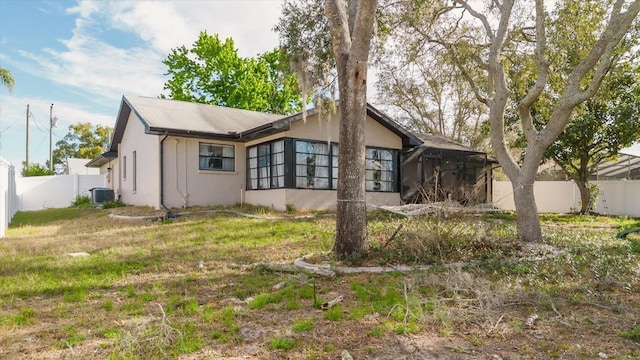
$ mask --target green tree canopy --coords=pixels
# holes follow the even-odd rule
[[[56,147],[53,153],[53,157],[54,165],[64,165],[67,158],[82,158],[91,159],[97,157],[102,153],[107,150],[112,132],[112,128],[107,126],[99,125],[95,125],[88,122],[84,123],[80,123],[69,126],[69,131],[63,138],[56,143]]]
[[[640,56],[637,52],[637,48],[640,44],[640,25],[637,21],[635,26],[626,34],[615,51],[610,69],[607,76],[594,96],[578,106],[573,110],[570,122],[564,130],[545,151],[543,160],[553,159],[576,184],[581,193],[581,213],[587,213],[591,196],[588,184],[589,177],[594,173],[598,165],[617,156],[621,149],[630,145],[640,137],[640,122],[637,115],[640,111]],[[556,104],[559,94],[572,69],[588,54],[590,44],[595,43],[598,32],[607,15],[607,4],[601,0],[584,0],[580,2],[567,1],[560,3],[555,12],[555,21],[548,21],[549,30],[555,35],[548,42],[550,71],[547,92],[543,93],[532,109],[534,125],[541,130],[550,120],[550,111]],[[535,79],[535,65],[523,58],[510,74],[512,91],[519,100],[525,97],[525,87]],[[515,145],[523,150],[526,146],[526,142],[521,131]],[[513,107],[509,116],[513,119],[518,117]],[[591,81],[592,77],[586,77],[585,82]]]
[[[48,168],[37,163],[32,163],[27,166],[26,162],[23,162],[23,167],[21,173],[23,177],[46,176],[51,175],[55,175],[54,171],[48,169]]]
[[[297,76],[287,71],[288,64],[282,64],[279,50],[264,53],[255,58],[244,58],[239,56],[231,38],[222,42],[217,35],[210,36],[205,32],[201,32],[199,38],[190,49],[184,46],[173,49],[163,62],[168,68],[167,75],[171,77],[165,84],[164,89],[169,91],[168,97],[174,99],[271,113],[288,114],[300,111],[301,107],[300,95],[297,89]]]
[[[9,91],[12,91],[14,87],[15,81],[13,76],[10,71],[4,68],[0,67],[0,84],[1,84],[6,87]]]

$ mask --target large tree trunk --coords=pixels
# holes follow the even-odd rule
[[[534,195],[534,188],[533,183],[526,185],[522,185],[512,182],[514,201],[516,206],[517,228],[518,234],[521,239],[525,241],[539,241],[542,237],[541,229],[539,219],[539,215]]]
[[[325,0],[325,10],[332,33],[332,42],[338,75],[340,98],[341,121],[339,139],[336,238],[334,250],[338,259],[343,259],[362,250],[367,236],[365,190],[365,130],[366,108],[366,83],[368,64],[368,58],[377,2],[372,0],[349,1],[348,5],[344,0]]]
[[[338,63],[339,85],[341,92],[340,106],[341,118],[339,144],[339,173],[337,189],[337,207],[335,252],[338,258],[344,258],[363,249],[367,235],[366,220],[365,181],[365,133],[366,97],[358,95],[366,92],[366,86],[363,82],[367,66],[362,64],[347,61]]]
[[[588,183],[580,181],[575,181],[580,193],[581,202],[581,206],[580,213],[583,214],[587,214],[589,210],[590,200],[591,196]]]

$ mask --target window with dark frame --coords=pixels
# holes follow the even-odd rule
[[[365,179],[365,183],[366,191],[389,192],[397,192],[397,150],[367,147],[366,152]]]
[[[333,190],[337,189],[338,165],[338,144],[309,140],[294,140],[286,146],[287,151],[294,150],[292,156],[285,157],[285,140],[280,140],[253,146],[247,149],[247,190],[284,188],[288,187],[302,189],[324,189]],[[365,182],[367,191],[386,192],[398,192],[398,150],[370,147],[366,147],[366,167]],[[285,166],[294,169],[293,174],[289,174],[291,183],[285,183]]]
[[[224,171],[235,171],[235,149],[234,145],[227,145],[208,143],[199,143],[199,170]]]
[[[249,190],[285,188],[285,151],[284,140],[280,140],[262,144],[248,148],[248,178],[247,187]]]
[[[326,142],[321,142],[301,140],[295,140],[295,163],[296,167],[295,176],[295,187],[309,189],[332,189],[334,185],[332,177],[333,163],[331,154],[332,146]]]

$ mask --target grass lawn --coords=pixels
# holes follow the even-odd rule
[[[288,265],[303,254],[328,252],[333,244],[335,221],[334,217],[299,218],[258,208],[234,209],[281,219],[248,218],[225,212],[194,212],[171,222],[109,218],[109,212],[147,215],[151,210],[127,207],[108,210],[84,209],[55,209],[17,214],[0,245],[0,359],[108,358],[113,359],[213,359],[236,358],[277,359],[339,359],[345,349],[356,359],[601,359],[640,359],[640,236],[616,239],[617,231],[640,225],[638,219],[542,215],[544,241],[533,248],[516,241],[513,214],[499,214],[409,219],[378,212],[369,215],[370,252],[351,261],[358,264],[421,263],[437,264],[432,269],[408,273],[364,274],[328,278],[301,274],[272,273],[260,267],[245,271],[229,264],[275,263]],[[337,305],[324,311],[319,304],[343,296]],[[459,261],[468,263],[461,267],[439,266]],[[69,256],[84,251],[88,256]]]

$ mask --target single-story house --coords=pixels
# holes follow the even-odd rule
[[[316,111],[309,111],[305,122],[301,113],[287,116],[158,98],[123,96],[109,150],[86,165],[101,169],[116,197],[128,204],[164,208],[175,208],[187,206],[226,205],[245,203],[283,209],[290,205],[296,208],[319,209],[335,208],[338,164],[339,113],[328,119],[320,120]],[[366,129],[366,202],[378,205],[397,205],[401,203],[401,154],[421,144],[418,138],[369,104],[367,108]]]

